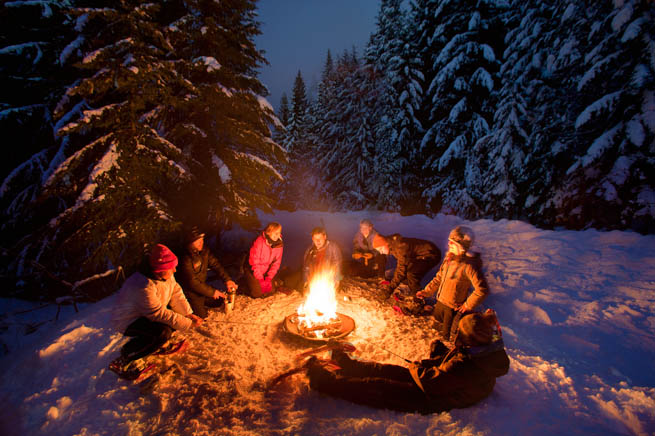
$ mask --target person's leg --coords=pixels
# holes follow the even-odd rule
[[[141,358],[153,353],[169,340],[174,329],[166,324],[151,321],[144,317],[140,317],[129,325],[123,334],[133,338],[123,346],[121,350],[121,355],[125,360],[130,361]]]
[[[437,302],[434,308],[433,315],[438,322],[440,322],[441,326],[439,331],[443,339],[449,340],[451,328],[455,311],[453,309],[438,301]]]
[[[194,292],[185,292],[185,295],[192,309],[194,314],[204,319],[208,316],[208,313],[205,306],[205,296],[198,294]]]
[[[386,364],[370,361],[362,361],[350,358],[347,353],[340,350],[334,350],[333,354],[333,358],[342,369],[340,372],[341,375],[353,377],[364,377],[385,378],[401,382],[412,382],[413,379],[408,369],[399,365]]]
[[[373,277],[380,278],[385,278],[385,271],[387,259],[387,256],[378,252],[376,252],[373,259],[368,263],[371,263],[373,268]]]
[[[398,381],[394,379],[381,377],[358,377],[332,373],[319,365],[315,365],[309,368],[308,374],[311,388],[328,395],[368,406],[408,412],[424,410],[426,397],[413,380],[405,381]]]
[[[262,290],[260,282],[254,276],[250,268],[246,268],[244,274],[246,285],[247,290],[250,296],[254,298],[261,298],[264,294]]]

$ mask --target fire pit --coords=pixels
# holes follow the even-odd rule
[[[303,317],[297,314],[292,314],[287,316],[284,321],[283,326],[284,331],[293,335],[314,341],[326,341],[330,339],[338,339],[347,336],[355,327],[355,321],[350,317],[340,313],[336,313],[336,318],[330,322],[316,325],[308,326]]]
[[[286,316],[283,325],[283,330],[295,336],[314,341],[324,341],[346,337],[355,327],[355,321],[349,316],[336,312],[337,307],[336,290],[336,274],[332,271],[325,271],[314,276],[309,285],[309,292],[304,303],[298,307],[297,313]]]

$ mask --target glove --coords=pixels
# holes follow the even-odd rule
[[[261,288],[263,293],[267,293],[271,292],[272,288],[272,282],[270,279],[266,279],[262,282],[261,283]]]
[[[368,252],[363,254],[360,256],[367,260],[369,260],[373,258],[373,253],[370,253]]]
[[[362,258],[363,257],[362,253],[356,252],[357,253],[353,253],[352,256],[353,259],[358,260]]]

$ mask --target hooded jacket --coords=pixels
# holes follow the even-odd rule
[[[216,272],[224,282],[232,280],[216,257],[212,254],[208,248],[204,245],[203,250],[187,249],[185,253],[181,258],[178,275],[179,281],[185,292],[190,292],[212,298],[216,289],[206,283],[209,268]]]
[[[427,397],[427,411],[445,411],[455,408],[465,408],[477,403],[491,394],[497,378],[504,375],[508,372],[510,363],[501,338],[487,345],[474,347],[459,347],[434,358],[421,361],[418,370],[418,376]]]
[[[266,280],[271,281],[275,276],[279,270],[283,253],[283,243],[281,239],[277,241],[268,242],[265,234],[263,231],[254,241],[249,251],[248,262],[255,278],[261,282]]]
[[[398,234],[394,234],[386,238],[389,242],[389,253],[397,259],[397,264],[393,278],[390,284],[390,288],[394,289],[399,286],[402,281],[406,278],[408,269],[415,261],[435,258],[435,264],[441,258],[441,251],[430,241],[413,238],[406,238]]]
[[[489,292],[488,284],[482,272],[482,261],[479,253],[468,253],[458,256],[448,252],[436,275],[423,290],[427,297],[436,295],[437,301],[453,309],[457,309],[466,302],[467,309],[472,310],[485,299]],[[473,286],[473,291],[469,296],[469,290]]]
[[[150,320],[168,325],[177,330],[186,330],[192,326],[192,322],[187,316],[193,312],[174,276],[167,280],[159,280],[147,276],[137,271],[129,277],[118,292],[116,303],[112,313],[112,324],[119,332],[124,332],[128,325],[140,317],[145,317]]]

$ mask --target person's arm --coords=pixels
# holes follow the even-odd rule
[[[171,299],[169,304],[172,310],[182,315],[187,316],[193,312],[191,307],[183,293],[181,286],[176,282],[174,286],[173,291],[171,295]]]
[[[441,283],[442,277],[445,261],[440,267],[437,273],[433,279],[427,284],[423,290],[417,292],[417,297],[421,297],[424,298],[428,297],[433,297],[439,288]]]
[[[390,283],[389,288],[394,289],[406,278],[406,274],[409,260],[409,247],[406,242],[402,242],[398,244],[398,248],[397,253],[394,254],[397,260],[397,264],[392,281]]]
[[[158,322],[168,325],[177,330],[186,330],[192,326],[192,321],[184,315],[178,313],[173,310],[167,308],[168,302],[162,302],[158,297],[156,285],[153,281],[149,281],[147,285],[144,289],[138,291],[136,303],[140,313],[151,321]],[[158,286],[168,286],[163,283]],[[189,314],[191,310],[189,306]],[[179,287],[176,282],[175,285]]]
[[[273,260],[266,274],[266,280],[272,280],[277,273],[280,267],[281,261],[283,254],[283,247],[272,248],[272,256]]]
[[[192,256],[188,255],[183,255],[179,267],[180,282],[184,287],[185,291],[189,292],[190,291],[208,297],[214,297],[215,289],[209,285],[199,280],[194,272]]]

